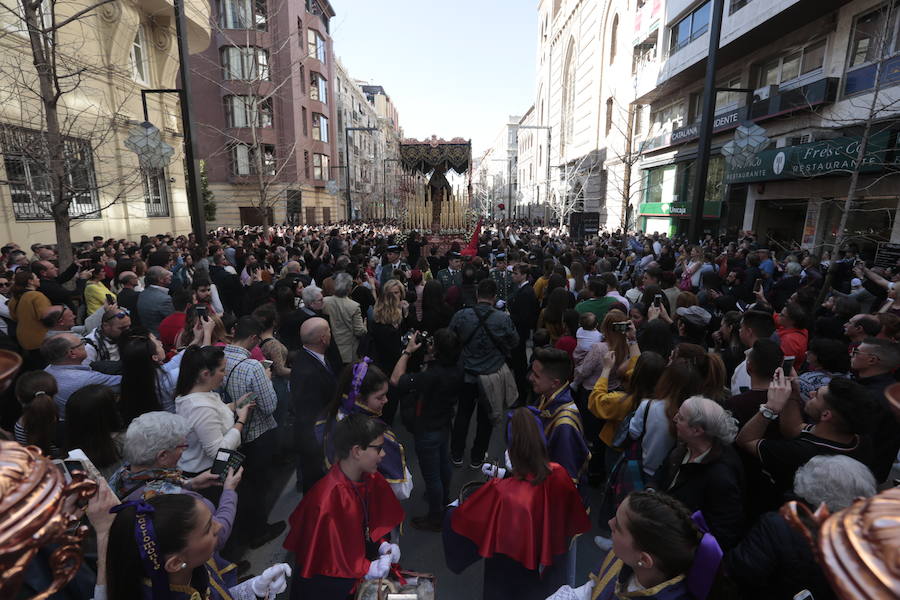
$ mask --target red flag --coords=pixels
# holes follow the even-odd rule
[[[461,250],[461,255],[466,256],[474,256],[477,254],[478,242],[480,235],[481,228],[482,224],[482,220],[480,217],[477,223],[471,239],[469,243],[465,249]]]

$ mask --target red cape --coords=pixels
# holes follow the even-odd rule
[[[452,530],[476,543],[479,556],[487,558],[497,554],[503,554],[515,560],[531,571],[537,569],[539,565],[552,566],[554,557],[565,552],[572,537],[589,530],[591,525],[579,494],[566,470],[556,463],[551,463],[551,473],[543,483],[535,486],[528,481],[513,478],[493,479],[480,488],[454,511],[451,524]]]
[[[295,553],[299,577],[308,578],[318,575],[341,578],[361,578],[367,573],[371,561],[366,559],[363,532],[363,508],[351,482],[335,464],[301,501],[289,518],[290,530],[284,544],[285,548]],[[372,540],[380,540],[403,521],[404,513],[390,486],[380,473],[365,474],[363,480],[368,488],[369,526]],[[366,498],[366,491],[360,491],[361,497]]]

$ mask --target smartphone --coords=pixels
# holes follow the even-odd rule
[[[629,330],[630,321],[623,321],[621,322],[617,322],[613,323],[613,331],[624,333]]]
[[[250,393],[247,397],[242,400],[239,399],[236,403],[238,409],[242,408],[252,402],[256,400],[256,393]]]
[[[783,372],[785,376],[789,376],[791,371],[793,368],[795,361],[795,356],[785,356],[783,361],[782,368]]]
[[[112,295],[108,294],[106,296],[106,303],[110,306],[115,304],[115,299]]]
[[[223,482],[227,476],[229,469],[236,471],[241,465],[246,457],[243,454],[235,450],[222,448],[217,451],[212,467],[210,469],[211,473],[219,476]]]
[[[269,360],[262,360],[264,361],[260,361],[264,368],[268,369],[272,367],[273,363],[273,361]]]
[[[655,294],[653,302],[653,306],[657,307],[657,308],[661,307],[661,303],[662,295],[660,294]]]
[[[754,293],[756,293],[762,291],[762,279],[756,279],[754,286]]]
[[[208,321],[208,310],[207,306],[202,304],[195,305],[195,310],[198,317],[203,319],[204,321]]]

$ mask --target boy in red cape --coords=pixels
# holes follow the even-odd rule
[[[301,501],[290,517],[290,531],[283,546],[295,554],[294,576],[290,599],[343,600],[351,594],[359,580],[386,576],[392,564],[400,561],[399,547],[386,541],[391,531],[404,520],[404,512],[388,483],[376,470],[383,455],[385,425],[363,414],[351,414],[334,427],[333,438],[337,461],[325,477],[318,482]]]

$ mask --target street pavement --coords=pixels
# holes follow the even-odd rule
[[[400,563],[404,569],[432,573],[436,576],[436,597],[441,600],[482,600],[483,561],[476,562],[460,575],[453,574],[446,567],[440,533],[418,531],[409,525],[409,519],[427,512],[422,476],[418,466],[412,438],[400,424],[398,417],[394,430],[405,446],[407,462],[415,485],[410,498],[402,502],[406,515],[399,542],[402,554]],[[576,586],[586,582],[589,573],[598,568],[605,554],[594,545],[592,537],[598,533],[596,517],[592,516],[594,530],[579,537],[577,541]],[[281,477],[273,477],[273,483],[283,487],[270,514],[269,522],[287,519],[302,497],[295,489],[295,476],[283,468]],[[282,546],[286,532],[259,549],[250,551],[245,558],[251,562],[250,574],[259,574],[267,567],[278,562],[293,563]],[[455,498],[461,486],[470,481],[482,479],[482,472],[469,468],[467,459],[466,466],[454,469],[451,498]],[[499,459],[501,464],[505,447],[501,428],[495,427],[488,453],[490,458]],[[593,488],[589,490],[592,506],[599,506],[600,489]],[[475,430],[474,421],[470,429],[470,444]],[[286,599],[289,594],[283,593],[278,599]]]

